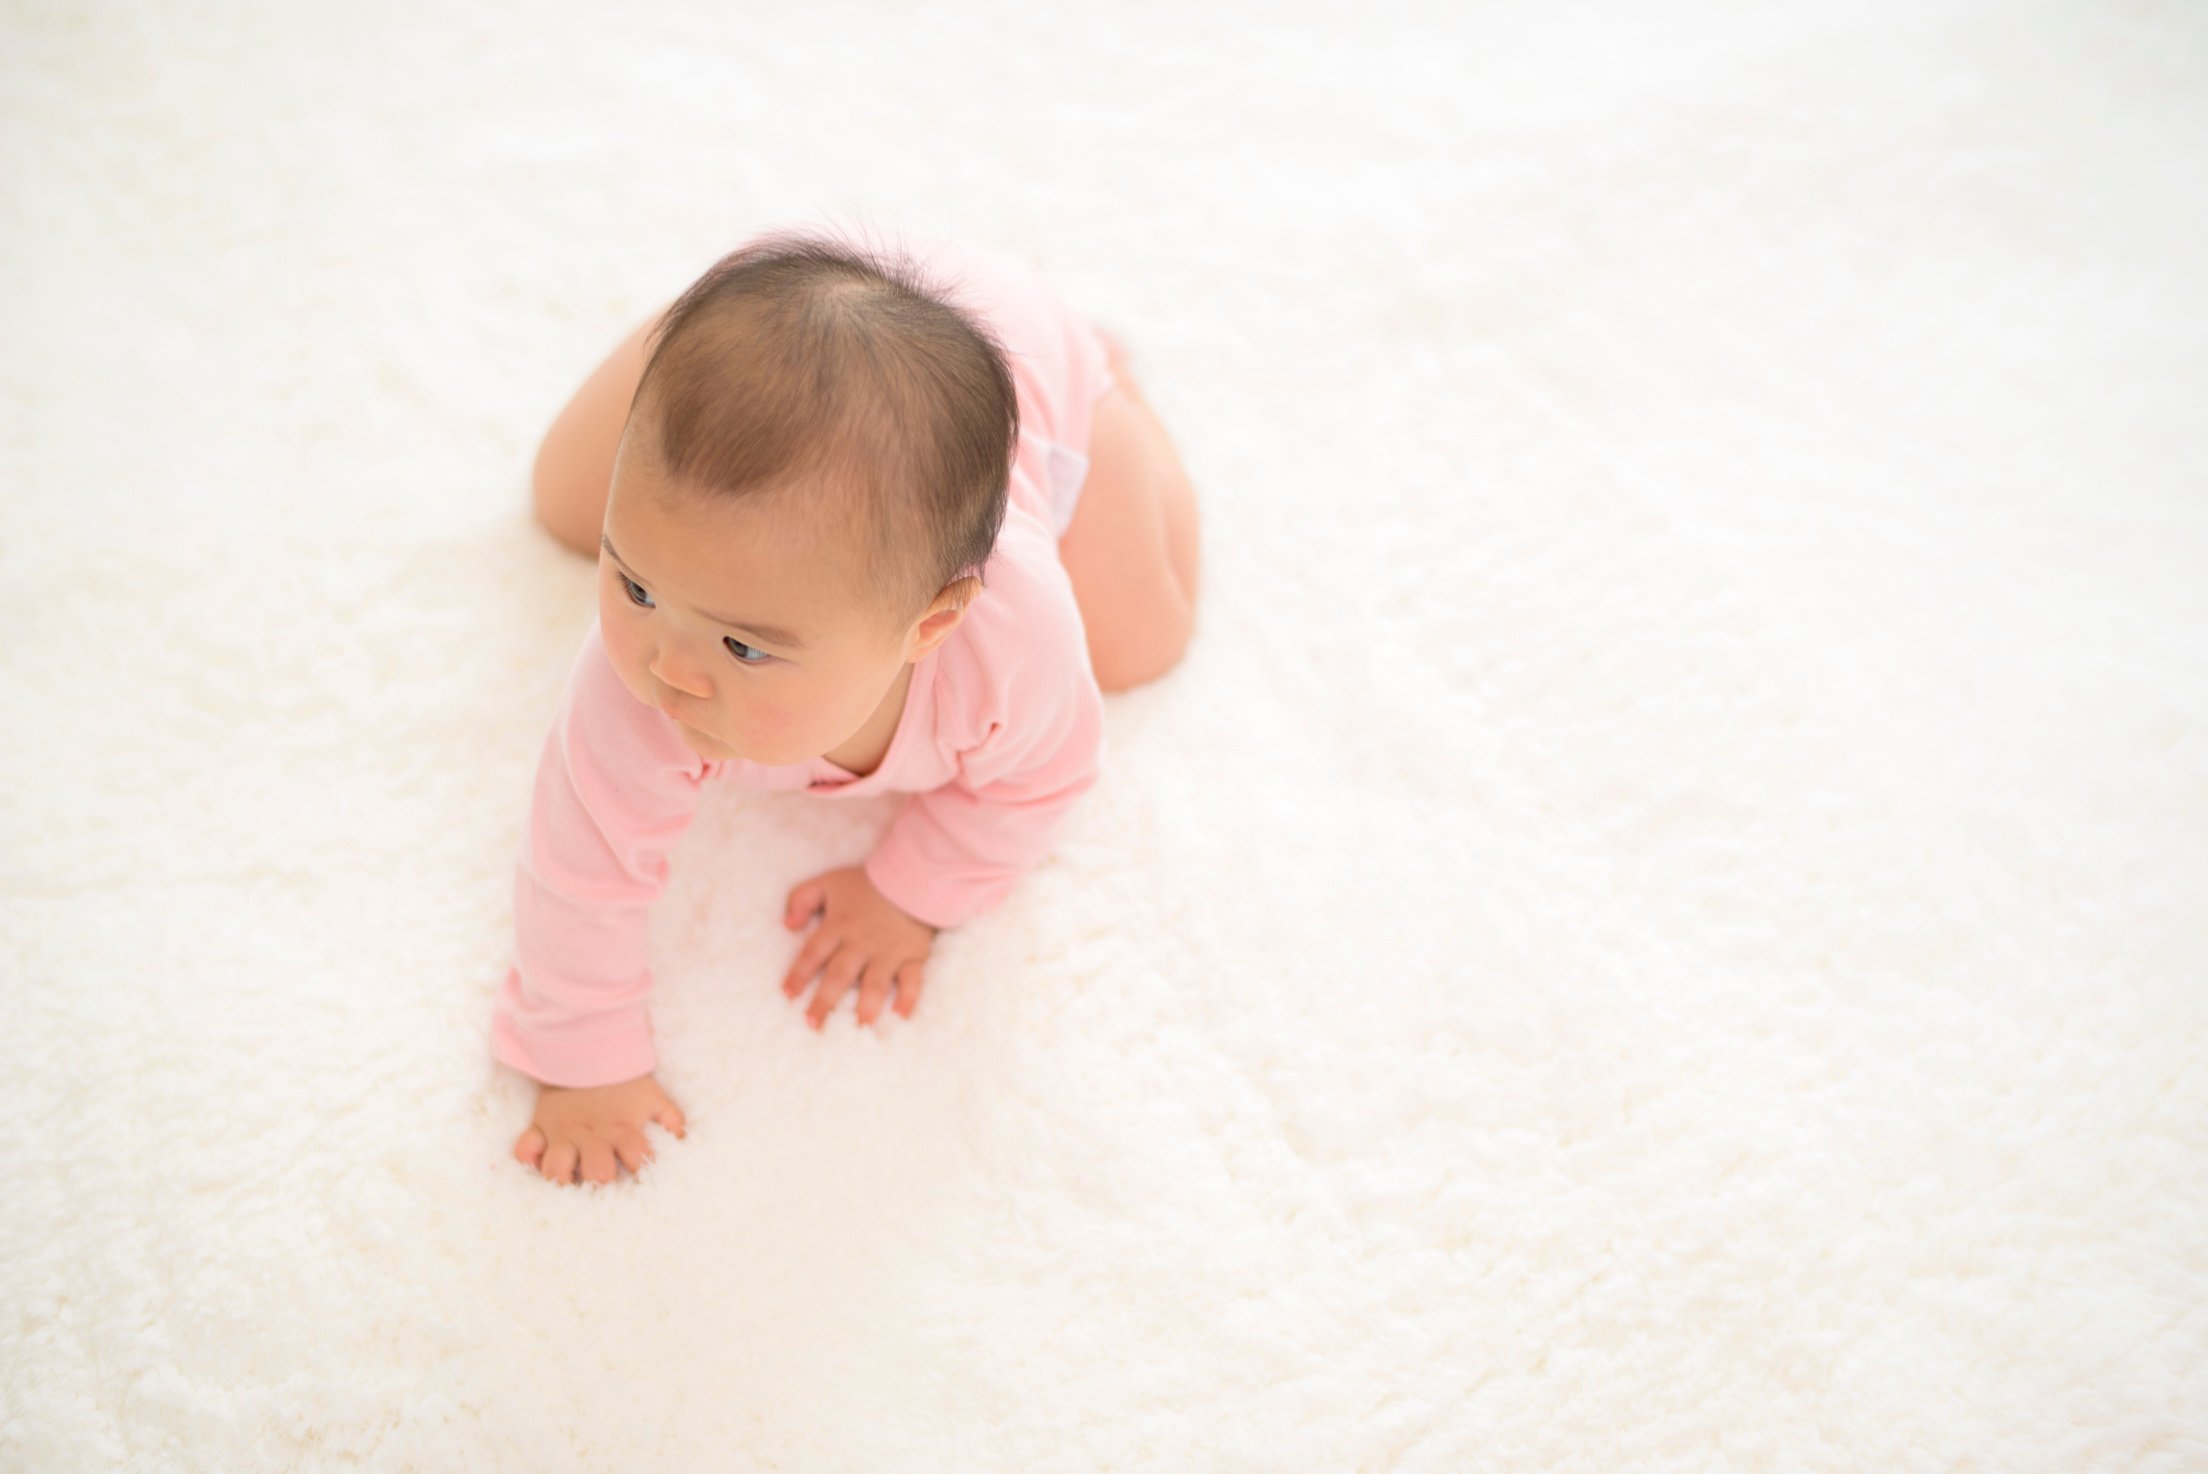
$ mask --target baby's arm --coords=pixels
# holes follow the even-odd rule
[[[962,758],[960,777],[934,790],[915,795],[887,830],[863,869],[875,888],[902,911],[934,927],[953,927],[999,904],[1024,874],[1047,854],[1066,811],[1096,782],[1101,735],[1101,702],[1073,700],[1046,716],[1030,712],[1025,730],[1004,729]]]
[[[494,1057],[540,1082],[536,1119],[515,1144],[516,1157],[559,1181],[582,1169],[585,1180],[611,1180],[615,1157],[632,1167],[646,1118],[681,1133],[681,1113],[650,1078],[655,1062],[649,1019],[648,912],[666,882],[666,854],[694,817],[705,762],[684,748],[662,715],[636,702],[619,682],[594,624],[578,653],[541,754],[514,890],[515,958],[498,994],[490,1043]]]
[[[1101,700],[1093,681],[1081,667],[1052,695],[1032,688],[1000,715],[979,744],[961,754],[959,777],[934,790],[912,796],[863,867],[844,867],[802,880],[786,900],[785,925],[800,928],[817,913],[822,919],[783,980],[785,995],[800,997],[817,970],[821,977],[806,1015],[818,1029],[845,993],[857,988],[856,1017],[869,1026],[895,992],[895,1010],[909,1018],[919,994],[927,954],[937,929],[959,924],[1000,902],[1023,874],[1046,854],[1066,809],[1095,782],[1101,735]]]

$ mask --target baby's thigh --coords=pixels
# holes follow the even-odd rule
[[[1194,489],[1167,432],[1131,385],[1123,380],[1094,403],[1088,445],[1089,468],[1059,550],[1086,626],[1092,663],[1101,688],[1119,691],[1155,679],[1178,662],[1192,634],[1197,580],[1197,516]]]
[[[535,509],[540,520],[562,544],[593,556],[597,554],[616,452],[646,362],[645,339],[659,312],[634,329],[586,379],[549,427],[537,454],[532,478]]]

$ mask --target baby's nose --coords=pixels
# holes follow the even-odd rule
[[[661,650],[649,667],[653,676],[663,684],[682,694],[698,699],[703,699],[711,694],[702,674],[666,650]]]

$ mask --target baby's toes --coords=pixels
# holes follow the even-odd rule
[[[591,1140],[584,1143],[580,1158],[582,1179],[589,1183],[605,1183],[613,1181],[617,1172],[615,1155],[610,1145],[600,1140]]]

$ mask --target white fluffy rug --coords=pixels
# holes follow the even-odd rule
[[[2208,1466],[2208,21],[2190,4],[1955,4],[1200,7],[26,5],[0,9],[0,954],[7,1128],[0,1132],[0,1466],[12,1470],[2198,1471]],[[692,1123],[640,1180],[558,1191],[507,1157],[530,1094],[486,1053],[529,776],[589,603],[590,571],[527,518],[529,461],[546,422],[610,344],[750,228],[857,217],[957,232],[1030,261],[1126,340],[1203,493],[1207,581],[1194,650],[1165,682],[1111,700],[1108,767],[1049,862],[997,913],[942,940],[918,1017],[813,1035],[774,986],[796,945],[776,916],[792,879],[863,854],[893,808],[728,792],[711,798],[655,919],[664,1077]]]

